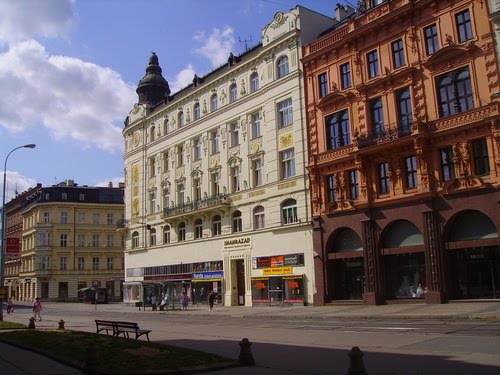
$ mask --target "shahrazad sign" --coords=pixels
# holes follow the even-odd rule
[[[20,239],[18,238],[7,238],[6,241],[6,258],[13,258],[20,257]]]

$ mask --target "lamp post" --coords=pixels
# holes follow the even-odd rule
[[[5,271],[6,241],[6,214],[5,210],[6,192],[6,180],[7,162],[10,155],[15,151],[21,148],[35,148],[37,144],[25,144],[27,145],[20,146],[13,149],[8,153],[5,159],[4,165],[3,180],[2,219],[1,237],[0,244],[1,248],[0,255],[0,288],[3,292],[2,296],[4,296],[5,291],[4,287]],[[3,297],[2,297],[0,303],[0,321],[3,321]]]

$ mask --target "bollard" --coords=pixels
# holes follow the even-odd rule
[[[348,354],[350,358],[349,368],[347,374],[348,375],[367,375],[367,371],[366,371],[363,360],[363,352],[359,349],[361,348],[354,346]]]
[[[64,330],[65,328],[64,323],[65,325],[65,321],[61,319],[58,323],[59,327],[58,325],[58,329],[60,329]]]
[[[255,362],[251,351],[251,347],[252,343],[246,338],[244,338],[239,344],[241,349],[240,354],[238,360],[239,364],[243,366],[254,366]]]
[[[35,325],[35,319],[34,317],[30,317],[29,320],[28,328],[30,329],[34,329],[36,328]]]

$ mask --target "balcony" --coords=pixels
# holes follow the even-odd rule
[[[163,219],[175,219],[189,216],[196,213],[197,214],[213,212],[218,212],[220,213],[226,209],[230,207],[230,201],[229,197],[225,194],[220,194],[214,196],[181,204],[171,207],[165,208],[163,214]]]
[[[360,134],[356,139],[357,145],[359,149],[365,148],[371,146],[389,143],[399,139],[407,137],[412,134],[412,128],[411,123],[406,125],[392,124],[383,128],[379,128],[374,134],[368,135],[365,133]]]

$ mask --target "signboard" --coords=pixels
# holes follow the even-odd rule
[[[18,238],[7,238],[6,241],[6,258],[16,258],[20,256],[20,239]]]
[[[272,268],[264,268],[263,271],[263,275],[274,275],[285,274],[289,274],[293,273],[293,267],[274,267]]]
[[[244,249],[251,248],[251,237],[247,236],[249,237],[241,237],[225,240],[223,246],[224,250],[240,249]]]
[[[252,258],[252,267],[255,268],[283,267],[290,266],[299,266],[304,265],[304,257],[303,253],[293,254],[281,255],[262,257]]]
[[[223,277],[223,271],[213,271],[211,272],[203,272],[193,273],[192,278],[194,282],[194,280],[198,280],[215,279],[222,279]]]

